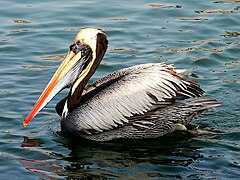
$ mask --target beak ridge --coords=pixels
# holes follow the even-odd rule
[[[61,64],[44,90],[37,101],[32,110],[27,117],[23,122],[23,126],[26,127],[28,124],[35,116],[54,96],[68,85],[69,81],[73,81],[72,74],[74,73],[75,76],[77,76],[76,71],[75,73],[72,69],[81,58],[81,52],[77,53],[73,52],[74,51],[69,51]],[[76,78],[78,77],[73,77]]]

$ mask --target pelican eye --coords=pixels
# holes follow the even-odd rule
[[[83,44],[83,40],[81,39],[82,40],[77,40],[76,44],[78,45],[82,45]]]

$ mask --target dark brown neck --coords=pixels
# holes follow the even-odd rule
[[[82,93],[87,83],[92,76],[95,72],[99,65],[107,49],[108,45],[108,41],[106,35],[102,33],[99,33],[97,36],[97,41],[96,52],[92,52],[95,53],[96,53],[96,58],[91,60],[92,61],[94,61],[91,67],[90,68],[89,72],[78,85],[75,89],[73,93],[72,91],[72,87],[68,96],[68,111],[70,112],[73,110],[80,104],[81,98]]]

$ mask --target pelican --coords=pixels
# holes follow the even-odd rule
[[[63,61],[42,93],[31,111],[27,117],[23,122],[23,126],[26,127],[39,111],[57,94],[64,88],[70,88],[69,94],[56,105],[56,111],[61,117],[61,130],[64,135],[76,138],[83,138],[95,141],[107,141],[117,139],[133,139],[156,138],[172,132],[178,129],[186,129],[185,125],[189,124],[194,117],[206,109],[218,106],[222,104],[213,98],[199,98],[204,92],[197,82],[182,74],[180,70],[175,70],[173,65],[168,65],[164,63],[154,63],[142,64],[118,70],[89,85],[87,83],[98,67],[108,47],[108,42],[106,34],[99,30],[92,28],[87,28],[80,31],[75,38],[73,43]],[[192,98],[189,100],[184,100],[188,98]]]

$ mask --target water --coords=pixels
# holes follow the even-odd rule
[[[240,145],[239,141],[240,133],[240,108],[239,104],[240,62],[239,54],[240,46],[239,16],[240,4],[238,0],[178,1],[149,1],[145,0],[133,1],[81,1],[73,0],[68,2],[61,0],[44,1],[18,0],[1,0],[0,5],[0,95],[1,99],[0,120],[0,169],[1,179],[100,179],[229,179],[237,179],[240,175]],[[151,141],[143,141],[100,143],[73,142],[58,135],[59,127],[59,119],[53,107],[68,91],[61,92],[24,130],[21,123],[27,115],[43,89],[60,63],[70,44],[78,31],[84,27],[95,27],[100,28],[108,35],[110,46],[103,61],[91,82],[117,69],[147,62],[163,62],[172,63],[178,68],[187,68],[191,77],[199,81],[205,91],[205,96],[210,96],[224,102],[221,107],[206,112],[191,123],[199,128],[192,133],[177,133]]]

